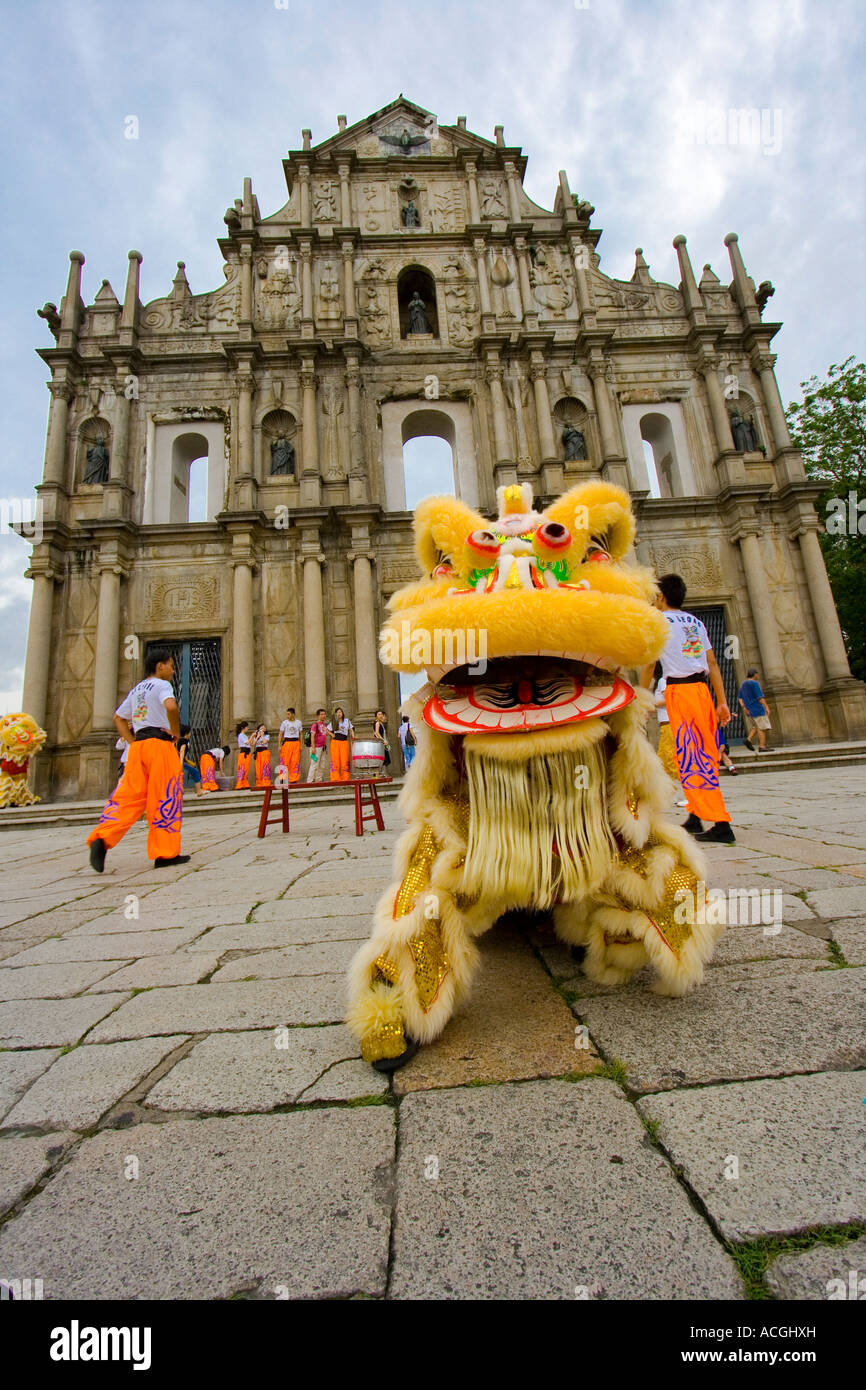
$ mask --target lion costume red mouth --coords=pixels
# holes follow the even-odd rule
[[[491,661],[483,673],[471,677],[466,666],[452,673],[446,685],[437,686],[423,708],[424,721],[432,728],[444,733],[463,735],[530,732],[604,716],[626,707],[634,698],[636,692],[621,676],[586,662],[532,656]]]

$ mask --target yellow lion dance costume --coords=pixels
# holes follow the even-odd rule
[[[29,788],[26,782],[30,758],[38,754],[46,740],[47,735],[28,714],[21,713],[7,715],[0,720],[0,808],[29,805],[41,800]]]
[[[655,968],[657,992],[679,996],[699,983],[722,927],[705,921],[704,860],[689,834],[664,817],[675,792],[644,732],[653,699],[620,673],[656,661],[668,639],[668,623],[654,605],[653,573],[623,561],[635,534],[628,493],[601,481],[576,486],[540,515],[533,510],[529,485],[498,489],[499,518],[491,524],[454,497],[428,498],[415,511],[416,550],[425,579],[394,594],[380,640],[382,660],[401,671],[426,670],[430,683],[405,705],[412,714],[418,751],[399,801],[409,827],[396,846],[396,879],[378,902],[372,937],[358,952],[350,968],[348,1025],[361,1042],[362,1056],[380,1070],[393,1070],[440,1033],[467,993],[479,958],[475,940],[509,909],[549,910],[560,939],[586,947],[584,973],[598,982],[621,984],[646,963]]]

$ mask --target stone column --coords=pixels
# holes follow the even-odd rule
[[[327,699],[323,598],[321,566],[324,562],[324,555],[317,553],[303,555],[304,573],[304,635],[305,693],[308,717],[314,716],[317,708],[326,707]]]
[[[752,366],[759,372],[765,402],[769,416],[776,452],[791,448],[791,441],[781,397],[773,368],[776,359],[773,354],[760,352],[753,355]]]
[[[594,315],[595,309],[591,286],[588,273],[588,266],[591,262],[589,248],[576,236],[571,236],[570,241],[570,247],[575,275],[578,307],[582,318],[586,315]]]
[[[474,239],[473,243],[476,259],[480,301],[482,315],[491,315],[492,311],[486,260],[486,251],[484,239],[479,237]]]
[[[237,372],[238,396],[238,445],[237,466],[235,472],[235,503],[244,511],[256,505],[256,485],[253,454],[253,395],[255,388],[255,379],[247,362],[240,362]]]
[[[131,250],[128,254],[129,265],[123,306],[120,321],[121,342],[126,334],[131,335],[135,332],[139,298],[140,266],[143,259],[141,253],[136,250]]]
[[[66,466],[68,409],[72,394],[72,386],[65,380],[51,380],[49,386],[51,401],[43,481],[65,487],[66,483]]]
[[[306,336],[311,336],[313,329],[313,292],[312,269],[312,247],[310,242],[304,241],[300,243],[302,295],[302,308],[301,312],[302,322],[302,333],[306,332]]]
[[[304,358],[299,376],[302,392],[302,439],[301,506],[318,506],[321,498],[316,380],[314,360]]]
[[[602,474],[606,480],[629,489],[630,483],[626,456],[610,393],[606,367],[600,360],[589,364],[588,371],[592,383],[594,403],[601,436],[603,459]]]
[[[369,501],[362,426],[361,403],[361,373],[357,357],[348,357],[345,378],[348,400],[349,442],[349,505],[363,504]]]
[[[518,274],[521,299],[524,317],[528,314],[535,313],[535,307],[529,271],[527,243],[523,237],[517,237],[514,244],[518,263]]]
[[[348,557],[353,564],[355,649],[359,715],[374,715],[378,702],[378,666],[371,558],[368,554],[350,552]]]
[[[254,653],[255,649],[252,577],[253,568],[251,557],[234,559],[232,652],[233,668],[232,698],[233,720],[237,722],[252,718],[255,708]]]
[[[763,566],[757,534],[741,534],[739,542],[752,614],[757,634],[763,672],[770,685],[789,685],[777,624],[773,611],[766,573]]]
[[[23,710],[33,718],[39,726],[45,728],[50,665],[53,646],[52,628],[55,573],[49,566],[43,569],[31,569],[26,572],[33,582],[27,641],[22,706]]]
[[[718,378],[717,359],[713,353],[701,353],[698,364],[705,382],[718,451],[723,453],[732,451],[734,447],[728,413],[725,406],[723,390]]]
[[[75,347],[80,324],[81,306],[80,288],[82,267],[85,262],[85,257],[80,251],[72,250],[69,256],[70,265],[66,293],[61,305],[61,320],[57,346],[65,349]]]
[[[497,361],[488,361],[486,368],[486,378],[490,394],[493,416],[495,458],[497,469],[502,465],[509,467],[513,465],[511,442],[509,433],[502,379],[503,369]],[[497,470],[497,481],[499,475]]]
[[[342,249],[344,287],[345,319],[350,320],[357,320],[357,315],[354,276],[354,249],[352,241],[342,241]]]
[[[553,430],[546,376],[546,369],[543,361],[535,360],[530,363],[530,376],[533,383],[541,458],[541,462],[558,461],[556,446]]]
[[[310,171],[306,164],[302,164],[297,172],[300,185],[300,225],[304,228],[311,228],[311,204]]]
[[[338,167],[340,181],[341,203],[341,222],[344,227],[352,225],[351,203],[349,173],[349,164],[341,163]]]
[[[481,218],[477,182],[477,166],[474,161],[466,161],[466,171],[469,199],[470,217],[470,224],[480,224]]]
[[[851,674],[844,642],[817,532],[810,529],[801,531],[799,537],[800,548],[822,653],[829,680],[850,679]]]
[[[240,258],[240,292],[239,325],[251,326],[253,319],[252,307],[253,299],[253,264],[252,247],[245,243],[240,246],[239,254]]]
[[[514,163],[507,160],[504,165],[507,181],[511,222],[521,222],[521,217],[519,202],[519,186],[516,169]]]
[[[117,687],[120,639],[120,584],[123,571],[117,563],[109,561],[100,568],[96,645],[93,682],[92,731],[96,733],[109,732],[114,729],[113,718],[117,704]]]

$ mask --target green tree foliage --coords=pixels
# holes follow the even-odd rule
[[[866,681],[866,366],[851,356],[841,363],[831,365],[823,383],[816,376],[802,383],[803,401],[790,403],[786,414],[794,443],[803,451],[807,475],[825,486],[816,506],[825,528],[820,540],[854,676]]]

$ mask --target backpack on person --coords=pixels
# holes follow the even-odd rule
[[[407,731],[405,738],[405,744],[412,747],[416,746],[416,739],[410,727]]]
[[[308,730],[303,733],[303,738],[304,746],[308,748],[311,746],[311,732],[312,731]]]

